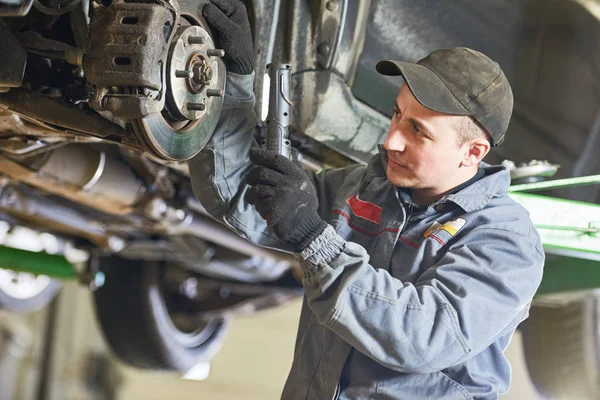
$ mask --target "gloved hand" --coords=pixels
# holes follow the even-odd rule
[[[327,225],[318,215],[318,200],[314,186],[300,165],[272,151],[253,148],[250,153],[250,159],[256,166],[247,174],[246,181],[251,187],[245,195],[245,199],[249,204],[253,205],[268,224],[282,240],[292,246],[295,252],[302,252],[315,238],[321,234]]]
[[[228,71],[243,75],[247,75],[251,74],[254,68],[254,58],[251,32],[246,9],[243,3],[237,0],[210,0],[212,4],[208,4],[204,6],[202,12],[205,19],[212,30],[213,38],[217,47],[222,49],[226,52],[223,60]]]

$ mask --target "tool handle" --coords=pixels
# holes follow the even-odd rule
[[[290,65],[286,64],[268,64],[267,69],[270,80],[269,110],[266,121],[266,132],[263,147],[269,150],[275,151],[287,158],[292,159],[293,156],[292,149],[289,139],[289,130],[291,115],[291,110],[293,105],[290,99]]]

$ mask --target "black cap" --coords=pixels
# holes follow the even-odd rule
[[[383,75],[402,75],[413,95],[423,106],[441,113],[472,116],[490,135],[494,147],[503,141],[513,109],[513,94],[509,83],[498,64],[481,53],[467,48],[438,49],[416,63],[408,63],[396,61],[380,61],[375,68]]]

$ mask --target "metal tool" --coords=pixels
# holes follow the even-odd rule
[[[290,99],[290,65],[286,64],[268,64],[267,69],[270,80],[270,85],[269,108],[266,123],[266,134],[262,144],[265,149],[275,151],[287,158],[292,159],[293,155],[291,144],[289,138],[289,130],[291,115],[291,109],[293,105]]]

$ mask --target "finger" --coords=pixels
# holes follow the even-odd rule
[[[228,18],[241,8],[245,6],[240,2],[235,0],[210,0],[212,4],[219,8]]]
[[[221,33],[225,30],[227,26],[231,25],[232,23],[226,15],[218,8],[212,4],[207,4],[202,8],[202,13],[209,26],[215,31]]]
[[[297,149],[292,147],[291,151],[292,157],[292,161],[298,168],[302,168],[302,166],[299,160],[300,160],[301,155],[300,157],[298,150]]]
[[[265,204],[267,200],[271,198],[273,194],[273,189],[270,187],[262,185],[257,185],[249,188],[246,192],[244,196],[245,201],[249,204],[254,205],[260,205]]]
[[[291,160],[284,157],[276,152],[269,150],[257,148],[252,148],[250,152],[250,159],[254,164],[264,166],[279,172],[283,174],[287,174],[292,172],[298,169]]]
[[[267,167],[257,166],[252,169],[246,176],[246,181],[248,184],[253,186],[258,184],[274,186],[278,186],[284,183],[285,177],[280,173]]]

